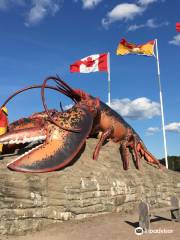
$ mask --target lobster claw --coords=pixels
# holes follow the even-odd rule
[[[84,144],[86,139],[90,133],[93,123],[93,117],[91,113],[84,109],[73,107],[73,108],[63,113],[56,113],[55,120],[66,127],[82,128],[81,132],[72,132],[61,129],[48,121],[45,125],[38,128],[28,129],[23,129],[24,134],[23,138],[28,140],[28,136],[30,137],[33,132],[33,138],[38,139],[38,137],[42,139],[45,135],[45,142],[37,146],[33,149],[14,160],[7,165],[9,169],[21,172],[31,172],[35,173],[42,172],[48,172],[60,169],[64,167],[70,163],[75,157],[77,155]],[[15,135],[17,140],[20,135],[22,139],[22,130],[14,132],[14,137]],[[5,133],[4,138],[5,139],[7,144],[10,140]],[[0,139],[0,143],[5,143],[3,140],[3,135]],[[11,132],[11,141],[13,137],[13,132]]]

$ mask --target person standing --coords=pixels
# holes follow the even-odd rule
[[[6,107],[5,106],[1,108],[0,111],[0,135],[2,135],[6,133],[8,128],[8,111]],[[0,155],[2,154],[3,148],[3,144],[0,144]]]

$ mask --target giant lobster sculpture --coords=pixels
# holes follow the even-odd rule
[[[42,85],[34,85],[20,90],[8,98],[2,106],[6,105],[8,101],[21,92],[34,88],[41,88],[42,99],[45,112],[36,113],[28,118],[23,118],[9,125],[9,131],[0,137],[0,143],[7,145],[21,145],[21,147],[25,146],[30,142],[37,141],[37,140],[42,142],[34,148],[20,156],[8,164],[9,169],[21,172],[46,172],[61,169],[68,165],[78,154],[81,150],[87,138],[95,136],[101,131],[101,136],[94,150],[93,157],[94,160],[98,159],[99,152],[101,147],[106,140],[110,139],[120,145],[120,151],[123,162],[123,166],[126,171],[129,167],[129,147],[132,151],[134,156],[137,170],[140,168],[140,161],[141,157],[144,157],[148,163],[155,164],[161,168],[159,161],[147,150],[142,140],[131,126],[116,112],[97,98],[93,97],[81,90],[72,88],[63,81],[58,77],[49,77],[45,79]],[[45,102],[44,92],[45,88],[49,88],[59,92],[71,98],[75,103],[73,107],[65,111],[61,108],[60,113],[56,110],[49,110]],[[47,85],[47,81],[54,81],[56,86]]]

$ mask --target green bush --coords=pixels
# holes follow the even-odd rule
[[[168,156],[168,165],[169,169],[176,171],[180,171],[180,156]],[[164,166],[165,164],[165,158],[161,158],[163,159],[160,159],[160,161]]]

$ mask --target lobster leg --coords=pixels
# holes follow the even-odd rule
[[[128,170],[129,166],[129,151],[128,149],[129,147],[134,150],[135,143],[134,139],[135,140],[134,136],[131,129],[128,129],[126,137],[120,142],[120,152],[122,157],[123,165],[124,170]],[[135,153],[136,158],[139,156]]]
[[[136,168],[139,169],[140,169],[140,159],[139,152],[137,147],[139,143],[135,134],[132,135],[133,141],[133,148],[135,156],[136,164]]]
[[[144,157],[148,163],[153,164],[154,164],[158,165],[161,170],[162,168],[162,166],[158,160],[146,149],[145,148],[141,142],[139,142],[137,146],[137,151],[140,152],[143,157],[144,155]]]
[[[120,150],[123,162],[123,166],[124,170],[127,170],[129,167],[129,152],[128,148],[131,148],[134,152],[136,164],[136,168],[139,169],[140,163],[140,158],[139,153],[137,148],[138,144],[139,143],[137,138],[135,134],[132,133],[130,129],[129,128],[127,136],[121,141]]]
[[[106,140],[110,137],[114,130],[112,126],[111,128],[109,128],[103,132],[99,141],[95,148],[93,155],[93,160],[97,160],[98,158],[99,152],[101,147],[105,141]]]
[[[136,134],[135,134],[129,129],[128,133],[126,137],[126,138],[121,141],[120,150],[122,156],[123,162],[123,166],[125,170],[127,170],[129,166],[129,152],[127,148],[129,147],[134,151],[136,166],[137,169],[140,169],[140,159],[143,156],[148,163],[155,164],[159,166],[159,168],[163,168],[162,167],[160,163],[146,148],[142,142],[137,136]],[[141,157],[140,156],[141,153]]]
[[[122,158],[123,162],[123,166],[124,170],[128,170],[129,166],[129,152],[127,147],[128,145],[128,141],[129,140],[125,139],[121,141],[120,147],[120,151]]]

